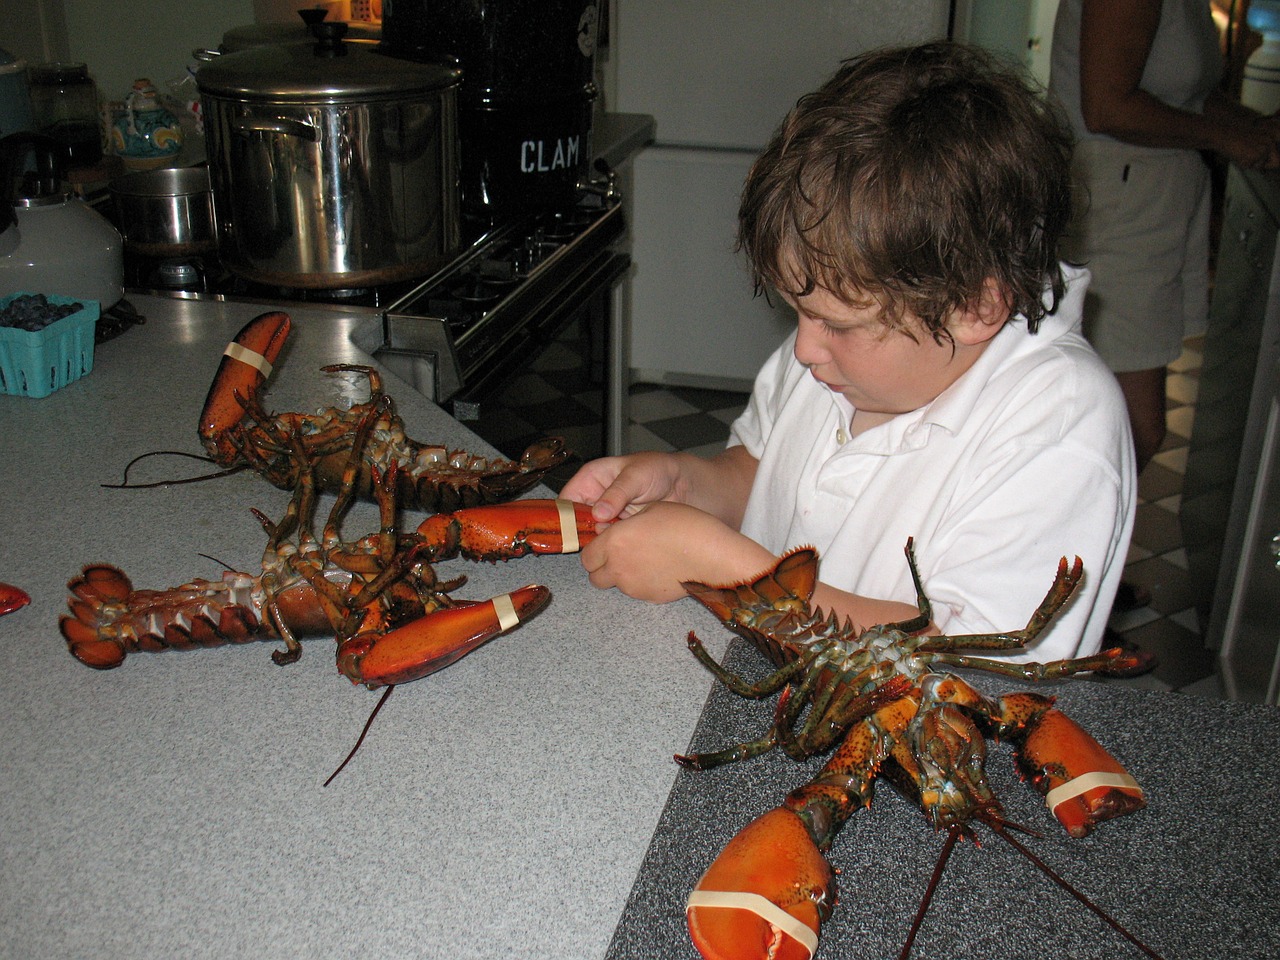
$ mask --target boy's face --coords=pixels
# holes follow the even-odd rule
[[[972,315],[957,312],[946,324],[956,343],[937,343],[916,317],[908,314],[902,319],[915,338],[884,325],[878,303],[850,304],[820,286],[805,297],[782,292],[783,298],[797,310],[799,327],[794,353],[799,361],[809,367],[813,377],[833,391],[843,394],[859,412],[894,415],[918,409],[935,399],[973,365],[999,326],[987,330],[984,324],[972,331],[981,337],[971,336]]]

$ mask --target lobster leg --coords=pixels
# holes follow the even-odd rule
[[[268,377],[289,335],[291,323],[289,316],[281,312],[263,313],[245,325],[226,349],[206,399],[199,423],[198,432],[203,445],[212,458],[221,465],[228,466],[235,462],[239,453],[228,435],[241,421],[246,411],[244,398],[255,396]]]
[[[337,659],[339,671],[357,684],[362,683],[370,689],[415,680],[449,665],[499,634],[506,632],[543,609],[551,598],[547,587],[531,585],[490,600],[436,611],[380,636],[358,635],[339,645]]]
[[[462,509],[450,514],[437,514],[424,521],[416,531],[426,543],[433,559],[461,554],[471,559],[488,561],[507,560],[532,554],[555,554],[576,552],[595,538],[596,528],[589,505],[558,499],[528,499],[493,505]]]

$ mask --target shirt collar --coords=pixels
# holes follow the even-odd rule
[[[971,368],[932,402],[897,419],[903,420],[907,437],[915,430],[935,425],[953,434],[957,433],[972,413],[988,381],[996,372],[1020,355],[1041,349],[1044,343],[1054,341],[1079,329],[1082,321],[1084,295],[1090,279],[1087,269],[1061,264],[1067,288],[1055,311],[1043,317],[1035,334],[1027,330],[1025,318],[1021,315],[1010,318],[992,340]],[[1047,308],[1051,303],[1051,291],[1046,290],[1043,298]]]

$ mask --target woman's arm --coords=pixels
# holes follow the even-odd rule
[[[1080,43],[1081,110],[1088,130],[1142,146],[1214,150],[1245,168],[1280,166],[1280,152],[1277,148],[1280,124],[1218,94],[1210,94],[1202,114],[1172,108],[1139,87],[1160,18],[1161,0],[1083,0]]]

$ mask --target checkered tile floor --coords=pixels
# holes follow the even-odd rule
[[[1212,696],[1222,696],[1214,655],[1205,648],[1190,588],[1187,559],[1183,548],[1178,513],[1199,384],[1203,339],[1187,339],[1181,357],[1170,366],[1167,389],[1168,434],[1163,447],[1140,477],[1138,510],[1126,567],[1126,580],[1149,590],[1153,598],[1150,607],[1112,616],[1111,627],[1130,641],[1159,657],[1159,666],[1147,676],[1123,681],[1109,681],[1148,689],[1175,690]]]
[[[1222,696],[1213,655],[1204,648],[1188,585],[1187,559],[1182,548],[1178,512],[1198,385],[1201,340],[1188,340],[1181,358],[1171,366],[1168,387],[1169,434],[1162,449],[1140,479],[1138,516],[1126,566],[1126,580],[1146,588],[1153,594],[1150,607],[1112,616],[1111,628],[1159,658],[1159,666],[1147,676],[1125,680],[1110,679],[1098,681],[1147,689],[1174,690],[1213,696]],[[597,378],[592,378],[590,351],[572,330],[538,360],[533,371],[513,382],[496,405],[485,410],[481,420],[467,424],[509,456],[517,456],[528,444],[545,435],[562,435],[583,460],[599,455],[603,448],[598,421],[602,398]],[[638,384],[632,387],[628,450],[715,452],[723,448],[729,425],[746,403],[746,393]],[[548,481],[557,490],[577,468],[579,461],[567,465]]]

